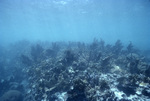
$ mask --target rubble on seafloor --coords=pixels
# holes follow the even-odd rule
[[[62,43],[58,42],[52,43],[50,47],[48,43],[46,46],[41,44],[33,45],[31,46],[29,54],[21,54],[20,57],[21,60],[24,65],[23,71],[26,75],[28,83],[24,96],[24,101],[146,101],[150,100],[150,61],[142,55],[140,51],[134,48],[131,42],[126,49],[123,45],[119,39],[114,45],[107,44],[102,40],[99,41],[95,39],[92,44],[87,44],[78,42]]]

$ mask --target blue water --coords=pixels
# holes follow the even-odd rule
[[[0,0],[0,42],[2,45],[24,39],[32,41],[42,40],[47,41],[45,40],[52,41],[74,41],[91,42],[95,36],[98,39],[102,38],[108,43],[114,43],[119,38],[124,44],[128,44],[130,41],[138,47],[142,49],[150,49],[149,41],[150,37],[150,0]]]

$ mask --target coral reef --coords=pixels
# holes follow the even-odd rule
[[[101,39],[100,41],[95,38],[91,44],[76,42],[68,42],[70,43],[63,42],[43,43],[31,44],[26,47],[25,51],[19,52],[18,57],[15,61],[16,64],[14,66],[15,70],[13,73],[13,77],[17,80],[10,80],[2,79],[0,83],[0,87],[2,90],[0,94],[2,95],[5,92],[9,90],[18,90],[22,92],[24,96],[24,101],[138,101],[136,100],[143,101],[150,100],[150,60],[143,56],[142,52],[136,49],[131,42],[125,49],[120,39],[113,45],[107,44]],[[0,62],[2,66],[4,70],[5,65]],[[24,87],[24,91],[20,89]],[[10,83],[13,86],[9,87]],[[20,66],[22,68],[16,68]],[[22,77],[19,73],[22,73]],[[21,82],[21,84],[18,83]]]

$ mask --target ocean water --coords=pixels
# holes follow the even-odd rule
[[[99,39],[101,38],[110,43],[114,43],[118,38],[126,44],[127,44],[131,41],[138,47],[142,49],[150,49],[149,43],[150,29],[149,31],[150,21],[150,0],[117,0],[116,1],[110,0],[53,0],[14,0],[0,0],[0,40],[1,44],[9,43],[20,40],[24,39],[31,40],[37,40],[60,41],[74,41],[91,42],[95,37]]]
[[[0,0],[0,101],[150,101],[150,0]]]

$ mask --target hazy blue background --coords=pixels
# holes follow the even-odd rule
[[[139,47],[145,49],[150,49],[150,8],[150,0],[0,0],[0,40],[1,44],[13,42],[19,40],[26,39],[35,41],[36,40],[62,41],[78,41],[91,42],[95,36],[97,39],[103,38],[106,42],[110,43],[114,43],[117,39],[121,39],[124,43],[128,44],[130,40]]]

